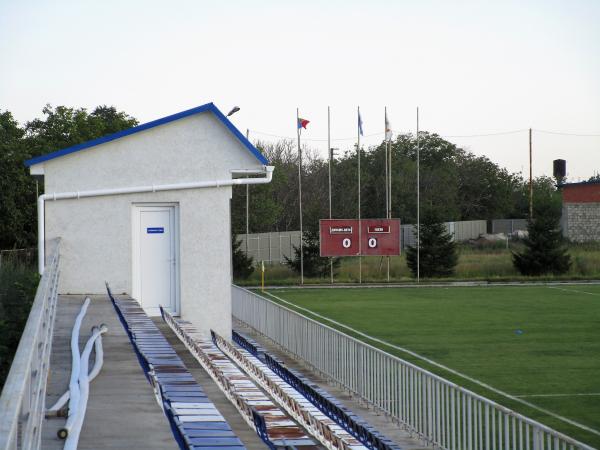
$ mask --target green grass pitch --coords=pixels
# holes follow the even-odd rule
[[[558,286],[505,286],[485,287],[290,289],[268,291],[280,298],[392,344],[403,347],[512,395],[593,429],[599,433],[589,432],[507,398],[422,361],[403,352],[358,336],[371,344],[431,371],[590,445],[600,448],[600,285],[562,285]],[[318,320],[352,335],[350,331],[313,316]]]

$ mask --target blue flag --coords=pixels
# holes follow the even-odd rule
[[[358,129],[361,136],[364,136],[363,131],[363,124],[362,119],[360,114],[360,110],[358,110]]]

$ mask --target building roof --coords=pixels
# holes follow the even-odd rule
[[[59,150],[24,161],[27,167],[80,151],[130,135],[158,126],[196,114],[206,112],[212,112],[240,142],[261,164],[267,165],[268,161],[252,143],[240,132],[218,108],[212,102],[203,105],[171,115],[143,124],[124,130],[63,149]]]
[[[567,187],[578,186],[593,185],[600,184],[600,180],[588,180],[588,181],[569,183],[562,183],[558,185],[558,188],[563,188]]]
[[[600,181],[585,181],[587,182],[570,183],[561,185],[563,203],[600,203]]]

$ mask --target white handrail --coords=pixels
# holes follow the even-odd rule
[[[41,444],[41,428],[45,410],[46,388],[57,299],[59,256],[59,239],[50,244],[49,262],[41,278],[29,316],[22,335],[0,398],[0,450],[10,450],[14,449],[35,450],[39,449]]]
[[[502,449],[507,450],[540,450],[548,448],[595,450],[589,446],[430,372],[290,309],[237,286],[232,286],[232,315],[303,360],[320,372],[399,421],[408,429],[437,447],[450,450]]]

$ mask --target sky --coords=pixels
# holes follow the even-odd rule
[[[366,146],[382,141],[385,106],[395,133],[415,132],[417,106],[420,112],[420,130],[435,132],[475,154],[484,156],[513,172],[528,174],[529,128],[533,128],[533,175],[552,175],[552,159],[566,158],[568,178],[577,182],[600,171],[600,0],[522,1],[391,1],[276,1],[130,0],[78,1],[0,0],[0,109],[11,111],[20,124],[42,115],[44,104],[91,108],[110,104],[145,122],[212,101],[225,113],[235,105],[241,108],[231,119],[240,130],[250,129],[250,139],[277,140],[277,136],[296,137],[296,107],[310,123],[301,137],[323,155],[327,154],[327,106],[331,108],[332,147],[349,150],[356,140],[356,110],[360,105]],[[550,134],[539,130],[569,134]]]

